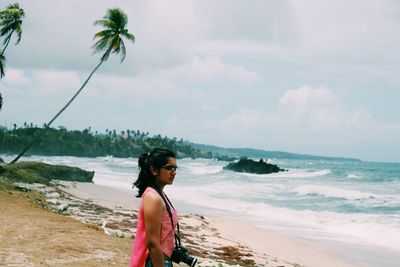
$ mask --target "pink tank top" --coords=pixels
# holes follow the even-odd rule
[[[149,254],[149,252],[146,244],[146,240],[145,225],[143,207],[142,200],[140,202],[136,236],[132,247],[130,263],[130,267],[141,267],[145,266],[145,262]],[[177,215],[174,209],[168,204],[170,208],[172,214],[174,225],[174,229],[172,226],[170,217],[166,208],[164,208],[162,216],[160,234],[161,251],[170,258],[175,245],[174,234],[174,230],[177,224]],[[142,199],[144,195],[150,191],[154,191],[158,194],[153,188],[149,187],[143,192]]]

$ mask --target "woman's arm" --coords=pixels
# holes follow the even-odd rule
[[[164,267],[164,257],[161,248],[160,240],[161,224],[162,217],[163,211],[165,207],[163,202],[161,198],[157,193],[150,192],[144,195],[143,202],[144,220],[145,224],[146,240],[153,266],[156,267]]]

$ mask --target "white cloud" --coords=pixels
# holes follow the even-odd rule
[[[199,135],[206,136],[211,143],[229,146],[229,142],[235,142],[236,146],[245,146],[262,147],[268,149],[274,149],[296,151],[306,153],[328,155],[342,155],[364,158],[371,158],[375,156],[373,151],[380,150],[385,147],[386,151],[400,148],[400,142],[394,143],[395,136],[400,136],[400,123],[386,123],[378,121],[366,110],[362,108],[352,109],[346,109],[341,105],[341,101],[332,90],[322,87],[316,89],[306,85],[296,89],[287,91],[280,99],[275,109],[268,111],[256,108],[250,109],[241,109],[225,117],[206,117],[193,121],[185,118],[175,117],[169,122],[170,126],[177,125],[184,129],[191,129],[186,134],[198,141]],[[360,148],[360,144],[368,145],[368,150],[364,147]],[[387,143],[392,143],[392,149],[387,147]]]
[[[201,60],[199,57],[195,57],[190,63],[162,72],[163,75],[177,79],[187,79],[201,81],[217,80],[238,81],[251,82],[256,81],[260,79],[259,75],[255,71],[251,71],[242,66],[230,64],[223,63],[219,58],[211,57],[207,57]]]
[[[172,99],[178,99],[184,97],[185,91],[176,85],[175,81],[171,79],[167,79],[158,75],[149,75],[145,74],[132,77],[122,77],[114,75],[110,75],[98,74],[93,80],[91,85],[89,87],[94,89],[90,90],[90,95],[102,98],[105,96],[109,99],[113,99],[121,101],[132,100],[137,101],[141,101],[145,100],[150,101],[153,99],[159,101],[169,101]]]
[[[254,40],[264,42],[279,42],[291,40],[294,34],[293,27],[293,14],[288,0],[271,0],[253,1],[249,3],[245,1],[237,0],[222,0],[218,1],[196,1],[198,12],[207,22],[207,33],[210,39],[219,40]]]
[[[367,50],[371,48],[376,51],[382,49],[382,45],[387,45],[394,42],[388,42],[388,40],[394,41],[399,40],[397,25],[393,21],[400,5],[395,1],[348,1],[344,0],[328,1],[292,0],[290,1],[296,20],[296,25],[302,39],[303,44],[310,49],[310,53],[322,52],[338,54],[338,50],[344,51],[359,52]],[[371,33],[373,33],[374,38],[371,38]]]
[[[110,98],[119,99],[124,98],[141,100],[142,99],[157,99],[157,101],[167,101],[183,99],[192,99],[205,100],[204,94],[190,88],[186,88],[178,84],[183,81],[187,81],[199,83],[206,83],[215,81],[240,82],[248,83],[258,81],[260,78],[256,72],[248,70],[241,66],[223,63],[220,59],[208,57],[203,59],[195,57],[191,62],[171,69],[160,70],[149,74],[141,74],[131,77],[123,77],[115,75],[97,74],[89,86],[96,89],[90,90],[92,95],[102,96],[106,95]]]
[[[32,79],[36,85],[36,90],[40,90],[43,93],[56,93],[54,94],[61,93],[74,92],[78,90],[81,84],[81,80],[79,75],[75,72],[71,71],[47,70],[39,70],[33,72]]]
[[[25,86],[31,84],[31,79],[28,78],[25,73],[24,70],[11,68],[6,71],[6,75],[4,79],[4,80],[6,87],[23,86]]]
[[[297,111],[301,110],[318,109],[324,109],[338,106],[338,101],[334,95],[333,95],[332,91],[326,88],[322,87],[314,89],[310,86],[305,85],[297,89],[286,91],[279,101],[279,105],[283,108],[288,110],[293,109]]]
[[[203,110],[207,112],[215,112],[219,110],[219,108],[215,105],[206,104],[202,104],[201,103],[200,108]]]

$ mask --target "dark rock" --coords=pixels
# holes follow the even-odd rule
[[[76,167],[72,167],[60,165],[52,165],[40,162],[19,162],[14,164],[10,164],[3,166],[2,176],[3,176],[14,182],[35,183],[49,184],[50,180],[62,180],[71,181],[88,182],[92,182],[94,175],[94,171],[86,171]]]
[[[238,172],[242,172],[260,174],[265,174],[274,173],[282,171],[286,171],[285,170],[280,168],[276,165],[267,163],[261,159],[258,162],[250,159],[246,159],[245,158],[241,159],[237,162],[230,163],[226,166],[223,168],[230,170]]]
[[[32,190],[32,188],[30,184],[20,183],[15,183],[14,186],[15,184],[15,189],[19,191],[26,192],[28,192]]]
[[[3,166],[7,165],[6,164],[2,158],[0,156],[0,172],[1,174],[4,170]]]

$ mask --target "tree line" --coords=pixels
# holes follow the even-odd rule
[[[46,131],[32,124],[24,123],[24,127],[17,127],[16,123],[12,129],[0,128],[0,153],[6,153],[17,154],[28,144],[33,140],[34,134],[38,131],[43,131],[43,137],[31,147],[28,154],[35,155],[60,156],[95,157],[106,156],[108,155],[116,157],[137,157],[142,153],[151,151],[154,147],[164,147],[176,152],[178,158],[190,157],[193,158],[212,158],[212,153],[199,150],[194,148],[190,142],[185,140],[158,135],[150,136],[148,132],[143,132],[139,130],[131,130],[129,129],[117,132],[115,129],[111,130],[107,129],[105,133],[100,133],[96,131],[92,131],[91,126],[83,130],[69,130],[61,126],[57,128],[48,128]]]

